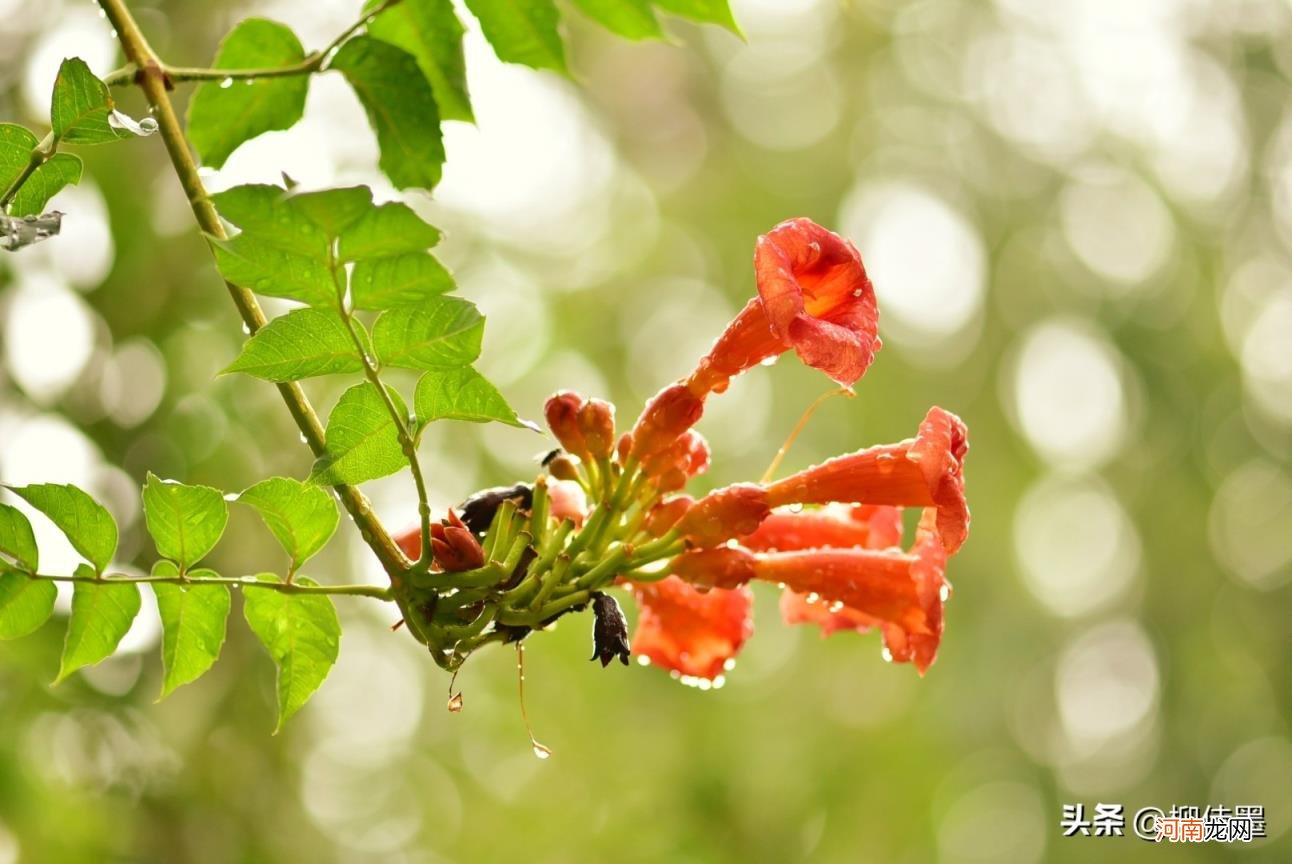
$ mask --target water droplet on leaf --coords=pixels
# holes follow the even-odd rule
[[[219,85],[221,89],[227,89],[231,87],[233,83],[233,79],[231,77],[227,77],[220,81]]]

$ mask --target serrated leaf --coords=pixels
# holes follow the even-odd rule
[[[375,323],[373,333],[373,346],[382,364],[401,368],[426,369],[463,366],[473,362],[480,354],[484,320],[474,305],[460,298],[448,297],[433,297],[417,307],[397,308],[382,314]]]
[[[366,381],[345,391],[329,417],[325,438],[325,453],[315,463],[308,482],[315,484],[356,484],[391,474],[407,466],[408,462],[400,443],[397,427],[376,387]],[[407,406],[396,390],[388,386],[387,390],[401,415],[407,416]]]
[[[438,108],[432,91],[415,58],[403,49],[367,36],[358,36],[347,41],[334,56],[329,66],[345,76],[367,112],[369,121],[376,134],[380,151],[379,167],[397,188],[417,187],[431,189],[438,183],[445,156],[441,137]]]
[[[470,366],[453,369],[433,370],[423,374],[416,386],[414,404],[419,428],[435,420],[448,419],[482,423],[496,421],[519,427],[534,428],[533,425],[521,420],[499,392],[491,383]]]
[[[452,277],[439,261],[427,253],[413,253],[383,258],[361,260],[355,264],[351,274],[351,301],[355,309],[379,311],[404,306],[420,306],[429,299],[452,291],[457,287]]]
[[[74,583],[72,606],[59,672],[53,683],[57,684],[82,667],[97,664],[114,652],[140,609],[140,596],[136,583],[105,579],[101,581],[78,581]],[[88,567],[81,565],[77,570],[78,576],[93,576]]]
[[[69,58],[62,62],[55,81],[51,104],[51,123],[55,137],[59,142],[86,144],[106,143],[155,131],[156,123],[149,118],[139,125],[124,115],[117,116],[114,103],[106,85],[93,74],[86,63],[79,58]]]
[[[107,567],[116,551],[118,532],[113,516],[85,492],[75,486],[60,484],[37,484],[24,487],[10,487],[12,491],[45,515],[61,530],[78,552],[94,565],[95,571],[100,573]]]
[[[221,216],[250,236],[257,237],[263,242],[291,253],[320,261],[326,260],[330,239],[320,227],[293,210],[287,190],[271,184],[246,184],[230,188],[209,197]]]
[[[653,5],[666,12],[701,23],[710,23],[719,25],[737,35],[742,35],[731,13],[728,0],[652,0]]]
[[[156,597],[163,630],[162,653],[164,676],[158,702],[179,686],[196,680],[212,666],[218,657],[225,639],[231,602],[228,586],[220,584],[186,584],[154,582],[152,586]],[[153,576],[175,577],[180,573],[172,562],[163,560],[156,563],[152,571]],[[188,573],[192,578],[206,578],[219,576],[212,570],[199,568]]]
[[[242,143],[268,131],[288,129],[303,117],[309,82],[309,75],[203,83],[196,87],[186,115],[188,136],[203,163],[218,169]],[[242,21],[222,39],[212,66],[218,69],[240,69],[288,66],[303,61],[306,55],[300,41],[287,26],[269,20],[253,18]]]
[[[238,501],[255,508],[266,525],[291,558],[295,569],[321,550],[335,532],[339,521],[339,513],[334,499],[328,492],[318,486],[306,484],[292,478],[272,477],[258,483],[239,494]]]
[[[647,0],[573,0],[573,4],[583,13],[614,33],[629,39],[662,38],[663,32]]]
[[[363,367],[353,340],[344,322],[335,311],[314,308],[293,310],[271,321],[245,342],[238,358],[224,372],[241,372],[266,380],[281,383],[330,374],[362,372]],[[362,343],[366,344],[366,334],[360,322],[354,321]]]
[[[44,579],[36,579],[0,564],[0,639],[8,640],[22,637],[35,631],[47,621],[52,613],[57,593],[55,582]]]
[[[325,595],[289,594],[248,584],[244,589],[244,614],[251,629],[269,653],[277,669],[277,692],[278,716],[275,733],[280,730],[284,722],[303,706],[326,678],[338,656],[341,628],[331,599]],[[279,582],[273,574],[261,574],[256,578],[265,582]],[[300,576],[295,582],[305,585],[318,584]]]
[[[264,235],[245,232],[229,240],[209,238],[221,275],[228,281],[262,295],[298,300],[313,306],[335,307],[337,303],[337,289],[325,260],[294,253],[278,247]]]
[[[30,523],[24,514],[16,508],[0,502],[0,552],[14,560],[21,569],[31,573],[37,572],[39,562],[38,549]]]
[[[20,125],[11,123],[0,123],[0,194],[4,193],[20,175],[29,163],[32,151],[37,147],[39,142],[34,133]]]
[[[186,570],[208,554],[223,534],[228,518],[227,503],[219,490],[207,486],[187,485],[172,481],[164,481],[149,471],[143,491],[143,508],[148,530],[162,556],[176,563],[181,570]]]
[[[309,192],[293,192],[285,201],[291,212],[297,213],[320,229],[328,238],[335,238],[358,220],[373,210],[371,190],[366,186],[360,186],[331,188]]]
[[[82,162],[79,157],[66,153],[56,153],[35,169],[23,184],[12,200],[10,206],[11,215],[18,216],[41,214],[50,199],[64,188],[78,183],[82,175]]]
[[[344,187],[297,193],[269,184],[245,184],[209,196],[222,217],[259,242],[305,257],[326,261],[333,240],[354,223],[373,211],[371,192],[366,186]]]
[[[357,261],[425,251],[438,243],[441,235],[437,229],[424,221],[407,205],[395,201],[370,208],[341,233],[337,256],[343,261]]]
[[[563,73],[567,72],[562,39],[558,30],[559,14],[552,0],[465,0],[467,7],[479,21],[483,32],[499,59],[540,69],[550,69]]]
[[[379,15],[369,23],[367,30],[372,36],[401,48],[414,56],[431,86],[443,119],[474,121],[468,91],[462,43],[464,28],[454,12],[452,0],[403,0]],[[365,11],[375,8],[382,0],[367,0]]]

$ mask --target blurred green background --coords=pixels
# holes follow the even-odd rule
[[[61,614],[32,637],[0,647],[0,862],[790,862],[1286,861],[1292,858],[1292,337],[1292,9],[1283,0],[849,0],[738,0],[732,5],[748,39],[671,22],[674,44],[626,44],[568,14],[575,82],[496,63],[477,33],[468,35],[468,65],[479,125],[449,124],[444,185],[411,203],[449,234],[441,253],[490,318],[482,367],[527,417],[559,386],[615,400],[625,423],[656,388],[686,371],[751,293],[753,239],[781,219],[806,214],[856,241],[877,285],[885,347],[852,399],[826,403],[781,469],[910,435],[931,403],[959,413],[971,428],[967,475],[974,530],[948,572],[955,588],[940,658],[927,677],[881,660],[878,635],[833,637],[779,623],[774,590],[759,590],[756,634],[722,689],[700,693],[653,669],[588,664],[590,622],[576,618],[528,641],[528,713],[553,759],[532,756],[517,706],[514,654],[483,651],[461,674],[466,711],[445,712],[447,680],[377,603],[343,602],[342,659],[311,705],[272,738],[273,668],[235,613],[223,658],[206,678],[159,703],[158,621],[147,605],[118,656],[50,690],[64,628]],[[303,476],[310,462],[271,386],[215,374],[237,354],[240,327],[155,138],[84,150],[87,178],[54,201],[67,214],[62,237],[0,260],[0,479],[79,482],[107,502],[123,526],[121,562],[150,566],[136,492],[145,471],[236,490],[275,472]],[[389,198],[362,110],[336,75],[316,78],[303,124],[250,142],[207,181],[212,189],[289,174],[308,187],[364,181]],[[107,27],[89,0],[0,1],[0,117],[42,128],[57,62],[79,54],[101,75],[120,63]],[[700,489],[758,477],[801,412],[829,383],[789,359],[741,377],[701,423],[715,454]],[[1060,837],[1062,803],[1265,805],[1268,841],[1159,848],[1134,838]],[[202,65],[232,23],[254,13],[282,20],[318,48],[355,18],[358,1],[142,2],[132,3],[153,43],[171,63]],[[521,430],[441,424],[423,445],[435,505],[448,506],[481,486],[531,477],[543,441]],[[282,567],[281,554],[255,519],[238,512],[209,564],[227,575]],[[311,569],[320,580],[381,580],[381,573],[347,525]],[[392,529],[416,516],[407,476],[365,486]],[[40,533],[43,564],[70,572],[72,550],[50,531]],[[326,411],[340,382],[306,383]]]

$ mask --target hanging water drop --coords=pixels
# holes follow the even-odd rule
[[[553,752],[547,747],[541,743],[533,742],[533,751],[535,756],[539,759],[544,760],[549,759]]]
[[[233,77],[226,77],[220,81],[219,86],[222,89],[227,89],[231,87],[233,83]]]
[[[463,694],[459,692],[450,696],[447,702],[447,710],[451,713],[459,713],[463,710],[464,704]]]

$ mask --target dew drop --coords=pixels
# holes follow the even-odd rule
[[[222,89],[227,89],[231,87],[233,83],[233,79],[231,77],[227,77],[220,81],[219,86]]]
[[[464,704],[463,694],[460,692],[451,695],[447,702],[447,710],[451,713],[459,713],[463,710]]]
[[[244,322],[241,329],[244,335],[250,335],[251,331],[249,325]]]
[[[945,603],[950,598],[950,586],[945,583],[940,586],[939,592],[940,600]]]
[[[821,599],[819,594],[816,592],[811,592],[807,594],[806,599],[807,604],[813,604],[817,603]]]
[[[772,355],[760,361],[760,365],[767,367],[774,366],[777,362],[779,358],[779,355]]]
[[[533,746],[533,751],[535,756],[541,760],[545,760],[551,757],[552,752],[549,748],[542,744],[534,741]]]
[[[804,505],[801,503],[794,503],[788,506],[789,512],[795,514],[802,513],[804,509]]]
[[[852,292],[852,297],[857,298],[863,296],[863,289],[854,289]]]
[[[304,433],[301,433],[299,436],[300,442],[303,444],[307,444],[308,440]]]
[[[884,661],[885,662],[889,663],[893,662],[893,656],[891,652],[887,646],[884,646],[881,651],[881,655]]]

